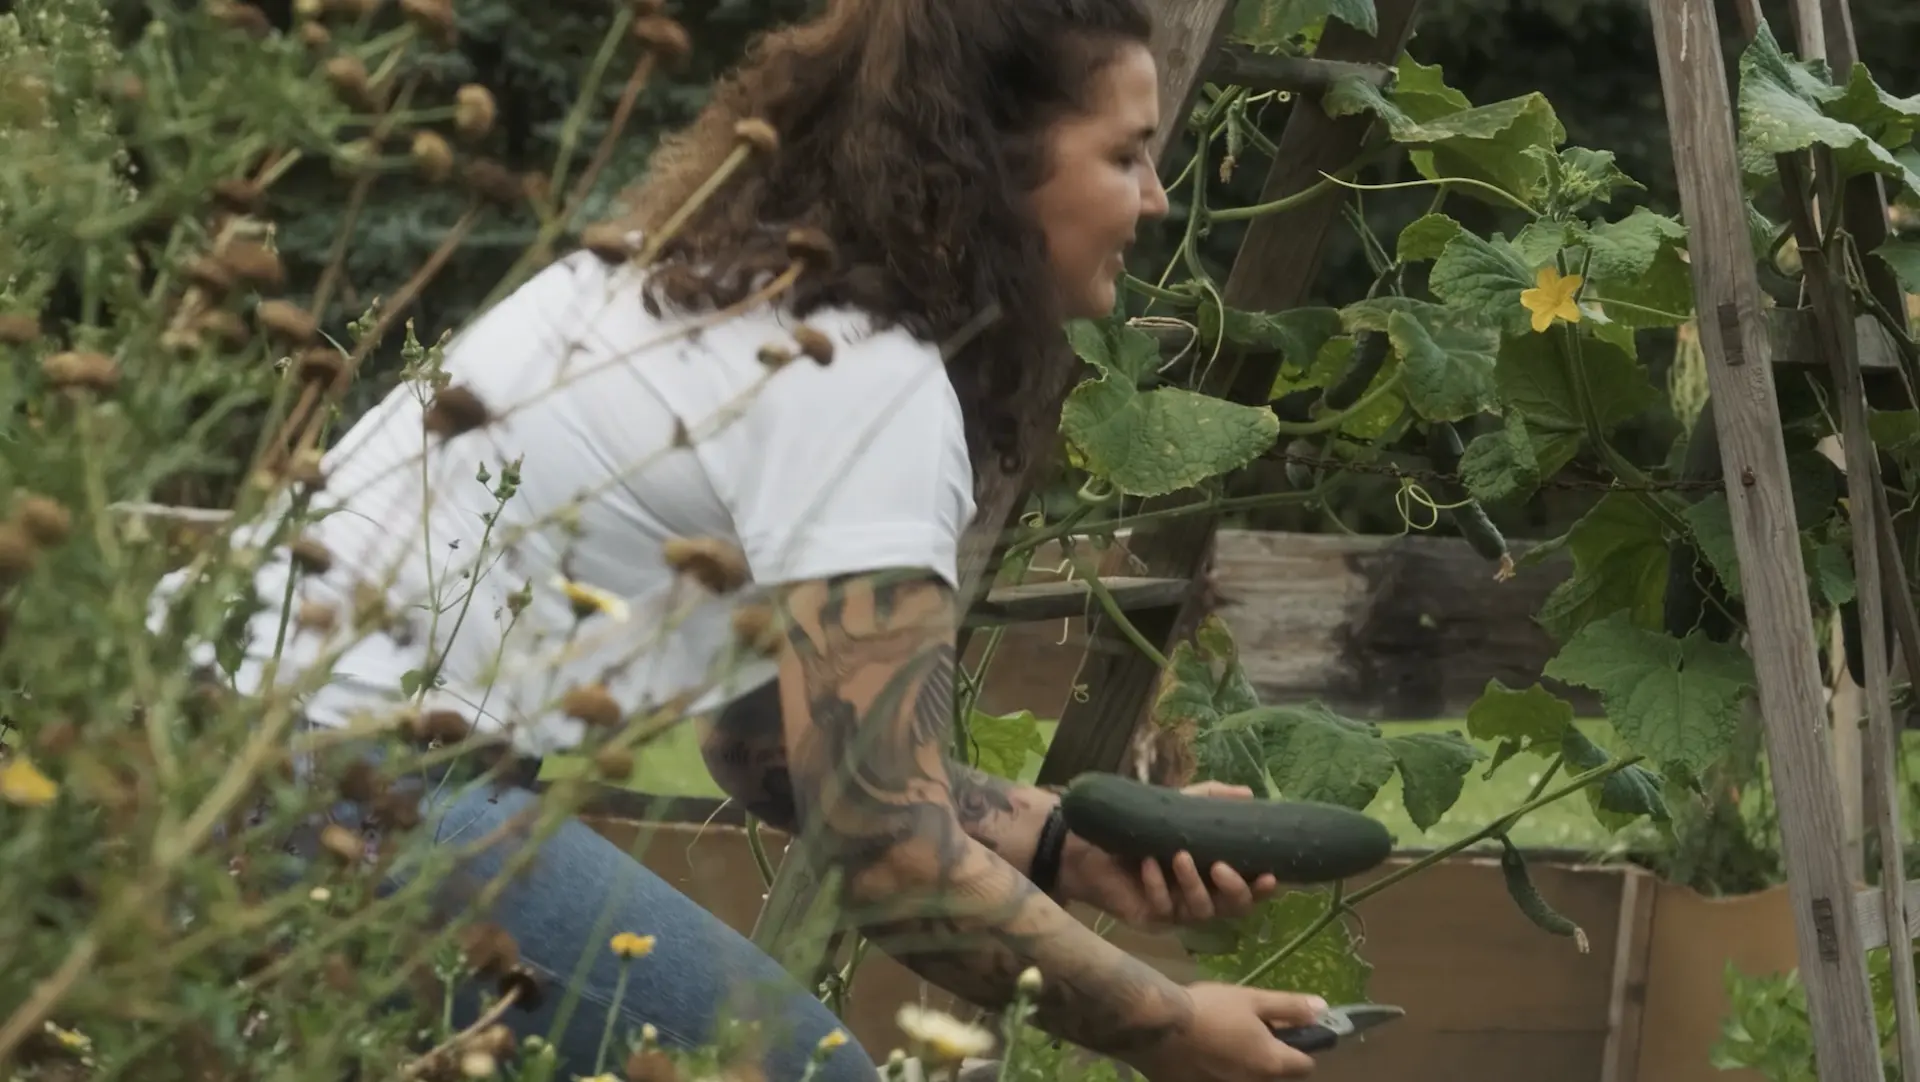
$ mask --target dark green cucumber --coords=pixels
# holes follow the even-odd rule
[[[1202,870],[1221,861],[1249,880],[1268,873],[1282,882],[1299,884],[1338,881],[1374,868],[1391,856],[1393,838],[1381,823],[1357,811],[1326,803],[1204,797],[1143,783],[1116,774],[1092,773],[1075,778],[1063,796],[1062,809],[1067,827],[1092,845],[1130,860],[1155,859],[1165,868],[1180,851],[1188,851]]]

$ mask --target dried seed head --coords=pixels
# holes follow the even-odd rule
[[[496,1023],[479,1032],[473,1039],[473,1046],[501,1059],[509,1058],[514,1052],[516,1045],[514,1034],[510,1028],[500,1023]]]
[[[363,839],[358,833],[338,823],[328,823],[321,831],[319,840],[322,847],[343,864],[350,864],[363,859],[365,851]]]
[[[225,208],[236,213],[251,214],[259,209],[264,199],[264,190],[258,182],[248,178],[228,178],[215,183],[211,189],[215,199]]]
[[[635,759],[631,750],[622,746],[608,745],[598,750],[593,757],[593,763],[600,777],[609,781],[624,781],[632,777]]]
[[[331,44],[331,33],[327,27],[318,22],[306,21],[299,25],[298,33],[302,44],[315,52],[327,49]]]
[[[768,368],[777,371],[793,361],[794,355],[792,351],[783,346],[770,343],[761,347],[758,352],[758,361]]]
[[[325,489],[326,479],[322,466],[323,458],[319,451],[312,449],[303,449],[295,455],[285,464],[285,475],[288,480],[312,490]]]
[[[782,640],[782,633],[771,605],[760,603],[738,606],[731,616],[731,627],[737,642],[745,648],[763,657],[770,657],[777,654]]]
[[[233,241],[224,246],[214,257],[237,279],[264,291],[276,291],[284,286],[286,278],[285,268],[279,256],[266,246],[254,241]]]
[[[43,334],[39,319],[34,316],[23,314],[0,314],[0,345],[26,345],[37,341]]]
[[[200,255],[182,267],[183,276],[194,286],[218,297],[226,294],[235,285],[233,273],[217,258],[207,255]]]
[[[231,0],[208,0],[207,11],[217,20],[227,25],[244,31],[256,38],[266,38],[272,31],[272,25],[265,13],[252,5]]]
[[[538,978],[532,970],[524,966],[517,966],[500,976],[497,985],[499,993],[503,997],[513,995],[515,1007],[529,1012],[538,1010],[544,999]]]
[[[655,58],[657,62],[670,69],[679,69],[691,54],[691,42],[687,31],[676,21],[659,13],[636,18],[631,33]]]
[[[658,1048],[640,1048],[630,1054],[625,1065],[625,1071],[628,1082],[681,1082],[676,1066],[667,1053]]]
[[[30,571],[36,560],[37,548],[24,526],[17,523],[0,523],[0,583],[11,581]]]
[[[62,390],[85,389],[109,394],[118,387],[120,379],[119,365],[109,355],[93,352],[60,352],[44,358],[41,365],[42,375],[53,388]]]
[[[789,257],[802,264],[807,270],[815,272],[831,271],[837,266],[837,249],[830,237],[821,229],[813,227],[797,227],[788,231],[786,242]]]
[[[55,547],[65,542],[72,530],[72,517],[67,508],[51,498],[36,494],[23,494],[15,502],[13,517],[35,544],[42,547]]]
[[[456,744],[466,739],[471,730],[470,724],[461,713],[448,709],[433,709],[425,712],[418,717],[414,730],[419,740],[444,745]]]
[[[347,53],[341,53],[329,58],[323,66],[325,77],[342,101],[351,107],[365,111],[376,111],[379,107],[379,102],[373,90],[368,69],[358,57]]]
[[[716,538],[676,538],[668,541],[663,549],[664,561],[678,573],[692,577],[715,594],[729,594],[743,586],[751,576],[743,553],[735,546]]]
[[[324,544],[311,537],[301,537],[292,542],[289,547],[289,554],[294,566],[307,573],[317,575],[324,575],[332,568],[333,562],[331,554]]]
[[[484,921],[465,926],[458,934],[459,948],[471,970],[482,977],[497,977],[505,975],[519,964],[519,953],[517,943],[511,934],[496,923]]]
[[[449,48],[457,42],[457,29],[454,11],[449,0],[401,0],[402,11],[410,22],[431,41],[442,48]]]
[[[574,687],[563,696],[561,705],[564,715],[578,720],[591,727],[609,728],[619,724],[622,714],[619,704],[603,684],[588,684]]]
[[[347,801],[358,803],[370,803],[387,789],[387,782],[372,762],[365,759],[353,759],[343,770],[336,784],[339,795]]]
[[[373,803],[373,814],[381,825],[396,831],[409,831],[420,825],[422,820],[418,797],[399,790],[388,790],[377,797]]]
[[[310,347],[301,351],[295,361],[295,372],[298,380],[330,387],[344,372],[347,359],[332,345]]]
[[[490,411],[473,391],[463,386],[454,385],[441,388],[425,412],[423,420],[426,431],[447,440],[485,426],[491,419]]]
[[[279,340],[291,346],[300,347],[309,344],[317,334],[318,328],[317,320],[311,313],[287,301],[275,299],[262,302],[256,309],[256,318],[261,326]]]
[[[326,13],[326,5],[324,0],[295,0],[293,7],[293,13],[301,20],[312,20],[322,18]]]
[[[478,84],[468,83],[457,89],[455,96],[455,128],[460,137],[470,143],[485,137],[492,129],[497,113],[494,97],[487,88]]]
[[[226,349],[237,351],[247,344],[251,336],[250,330],[241,317],[227,309],[209,309],[196,318],[192,326],[194,337],[201,338],[210,337]]]
[[[331,632],[337,624],[338,610],[336,606],[325,602],[309,600],[302,600],[295,617],[296,626],[302,630],[323,634]]]
[[[616,265],[627,263],[636,253],[629,230],[617,222],[599,222],[587,226],[581,233],[581,245],[607,264]]]
[[[811,326],[801,325],[793,331],[795,341],[803,353],[820,365],[825,366],[830,364],[834,355],[833,342],[826,334]]]
[[[509,209],[516,207],[526,199],[528,194],[525,179],[494,159],[478,158],[466,163],[463,173],[463,180],[468,189],[478,197]]]
[[[494,1056],[484,1050],[472,1049],[463,1053],[460,1058],[460,1071],[465,1077],[473,1079],[483,1079],[491,1077],[498,1072],[498,1063]]]
[[[758,118],[746,118],[735,123],[734,132],[737,139],[752,146],[760,154],[771,157],[779,150],[779,136],[770,123]]]
[[[415,133],[412,140],[410,155],[417,174],[431,183],[442,183],[451,176],[454,163],[453,151],[445,138],[434,131],[422,130]]]
[[[330,952],[323,961],[322,970],[322,979],[325,986],[337,994],[344,996],[353,994],[358,988],[355,970],[348,958],[339,952]]]

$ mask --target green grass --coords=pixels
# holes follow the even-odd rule
[[[1367,811],[1387,826],[1403,848],[1436,848],[1466,836],[1526,800],[1546,763],[1533,756],[1519,756],[1503,765],[1492,779],[1482,779],[1484,764],[1468,776],[1457,804],[1426,832],[1417,828],[1406,814],[1398,776],[1383,788]],[[1580,850],[1599,856],[1614,854],[1653,837],[1651,829],[1628,828],[1617,836],[1605,830],[1593,817],[1583,796],[1574,796],[1531,814],[1511,831],[1512,840],[1521,847]],[[651,795],[717,799],[725,796],[708,776],[691,726],[677,728],[638,755],[635,771],[624,787]],[[1464,730],[1463,720],[1382,723],[1395,734]],[[1611,746],[1612,735],[1604,720],[1580,721],[1582,729],[1602,747]],[[557,757],[550,759],[542,776],[555,777],[578,771],[578,762]],[[1040,767],[1040,755],[1029,757],[1022,779],[1032,781]],[[1050,741],[1054,725],[1043,722],[1043,736]]]

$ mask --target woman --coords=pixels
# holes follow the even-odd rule
[[[570,690],[611,699],[624,716],[688,695],[712,721],[703,743],[717,780],[758,817],[814,833],[866,935],[933,983],[989,1008],[1008,1002],[1027,967],[1044,974],[1037,1025],[1128,1063],[1155,1082],[1270,1079],[1306,1073],[1312,1061],[1275,1040],[1269,1027],[1311,1021],[1318,1000],[1212,984],[1178,985],[1094,935],[1060,906],[1082,900],[1132,921],[1184,921],[1242,913],[1275,888],[1179,858],[1170,881],[1151,863],[1135,868],[1060,831],[1051,794],[1002,782],[950,761],[958,540],[974,514],[971,458],[1014,455],[1019,412],[1066,319],[1106,315],[1137,224],[1168,209],[1147,148],[1159,118],[1150,18],[1140,0],[834,0],[817,20],[764,37],[691,128],[662,146],[631,204],[636,237],[655,236],[734,151],[739,121],[763,120],[775,136],[683,223],[649,275],[581,253],[553,265],[475,322],[444,354],[444,376],[486,405],[491,421],[472,430],[418,386],[403,386],[356,424],[326,457],[328,514],[308,534],[331,553],[331,570],[300,575],[302,600],[349,607],[382,582],[393,624],[346,652],[305,708],[313,724],[335,725],[406,698],[435,658],[425,704],[458,711],[481,730],[507,730],[528,757],[575,741],[592,712]],[[609,930],[655,935],[655,951],[634,967],[619,1006],[626,1031],[650,1022],[668,1043],[700,1043],[741,984],[775,987],[771,1016],[789,1036],[768,1052],[771,1077],[792,1080],[836,1021],[768,958],[582,824],[568,823],[492,914],[517,938],[522,958],[563,986],[584,954],[596,956],[559,1044],[566,1076],[590,1074],[621,963],[605,949]],[[474,789],[441,798],[439,839],[483,837],[534,798],[523,789]],[[733,619],[745,597],[777,604],[790,634],[766,657],[738,646]],[[718,539],[701,572],[723,578],[737,546],[746,583],[723,596],[689,588],[679,538]],[[822,1079],[872,1079],[871,1054],[849,1043],[830,1056]],[[319,635],[289,642],[283,673],[320,656]],[[523,1032],[546,1032],[551,1007],[508,1016]],[[256,652],[275,641],[277,612],[258,619]],[[262,573],[263,594],[280,597],[286,562]]]

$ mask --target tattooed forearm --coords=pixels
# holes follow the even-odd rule
[[[757,820],[791,833],[796,823],[777,683],[770,683],[741,696],[723,708],[702,735],[702,750],[709,772],[719,786]],[[947,762],[955,811],[965,832],[1003,857],[1017,869],[1028,869],[1044,816],[1059,799],[1046,791],[1010,782],[949,758]],[[931,689],[920,701],[938,701]]]
[[[985,1007],[1007,1004],[1023,968],[1038,966],[1047,989],[1036,1020],[1049,1031],[1083,1046],[1118,1056],[1147,1048],[1189,1023],[1190,1001],[1184,989],[1102,939],[1037,890],[1021,873],[1031,853],[996,852],[977,837],[994,821],[1019,814],[1021,790],[950,763],[955,613],[950,591],[937,581],[874,576],[802,584],[784,596],[790,648],[784,653],[779,684],[797,821],[841,872],[848,914],[878,945],[933,982]]]

